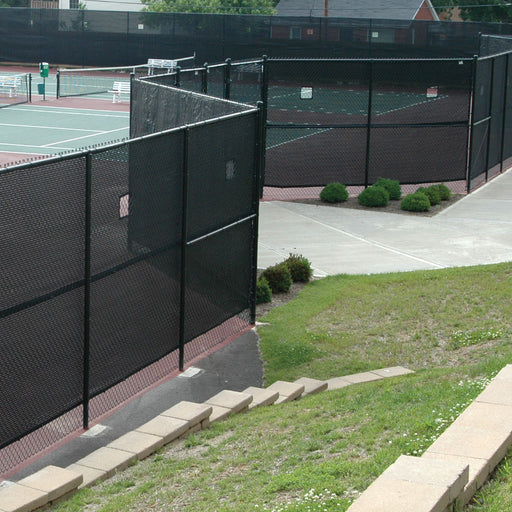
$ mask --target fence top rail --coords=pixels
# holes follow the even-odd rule
[[[490,55],[482,56],[478,56],[478,61],[482,61],[507,56],[511,54],[512,54],[512,49],[510,49],[510,50]]]
[[[191,96],[196,96],[209,101],[218,103],[229,104],[240,107],[245,107],[245,109],[237,113],[244,113],[250,111],[255,111],[258,109],[251,105],[244,103],[237,102],[230,100],[218,98],[201,93],[171,86],[152,82],[147,82],[153,86],[161,88],[168,89],[178,92],[182,94],[187,94]]]
[[[365,63],[384,62],[469,62],[473,61],[473,57],[453,57],[445,58],[441,57],[427,58],[402,58],[398,57],[392,58],[304,58],[270,57],[266,60],[269,62],[330,62],[328,63],[337,62],[361,62]]]

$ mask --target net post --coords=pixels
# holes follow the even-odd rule
[[[32,101],[32,75],[33,74],[29,73],[28,78],[28,102],[31,103]]]
[[[131,72],[133,73],[130,73],[130,94],[129,98],[130,104],[130,112],[133,112],[133,86],[135,78],[135,72]],[[131,135],[131,127],[132,117],[130,114],[130,121],[129,132]]]
[[[59,99],[60,97],[60,71],[58,68],[56,75],[56,99]]]
[[[225,99],[229,100],[231,95],[231,60],[229,57],[225,62],[226,64],[224,72],[224,99]]]
[[[85,163],[86,167],[85,179],[85,215],[84,268],[84,308],[83,331],[83,389],[82,393],[83,409],[83,428],[87,430],[89,423],[89,398],[90,376],[90,303],[91,281],[91,236],[92,204],[92,153],[87,151]]]
[[[183,152],[182,203],[181,247],[180,276],[180,294],[179,317],[179,371],[184,371],[184,366],[185,329],[186,299],[187,245],[187,234],[188,228],[187,224],[188,216],[188,167],[190,128],[184,130]]]
[[[175,80],[175,84],[174,82],[175,87],[180,88],[181,86],[181,80],[180,73],[181,75],[181,70],[180,66],[177,66],[176,69]]]

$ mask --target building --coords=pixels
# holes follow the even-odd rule
[[[310,17],[362,18],[371,19],[414,20],[431,20],[438,21],[439,18],[430,0],[360,0],[356,2],[352,0],[280,0],[277,6],[277,16]]]

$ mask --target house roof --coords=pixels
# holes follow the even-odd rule
[[[435,20],[439,19],[432,5],[430,0],[328,0],[328,17],[390,19],[395,19],[414,20],[423,3],[430,10]],[[325,0],[280,0],[277,6],[277,15],[282,16],[324,16]]]

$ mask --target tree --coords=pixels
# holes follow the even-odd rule
[[[0,7],[30,7],[30,0],[0,0]]]
[[[162,12],[193,13],[215,13],[238,14],[275,14],[273,0],[178,0],[141,0],[145,6],[143,11]]]
[[[508,22],[512,21],[512,8],[511,4],[494,0],[473,0],[470,5],[464,5],[461,9],[461,17],[466,21],[500,22]]]
[[[508,22],[512,21],[512,5],[502,0],[471,0],[461,3],[454,0],[433,0],[433,4],[438,12],[450,12],[450,8],[455,7],[460,7],[460,15],[464,21],[500,22]]]

